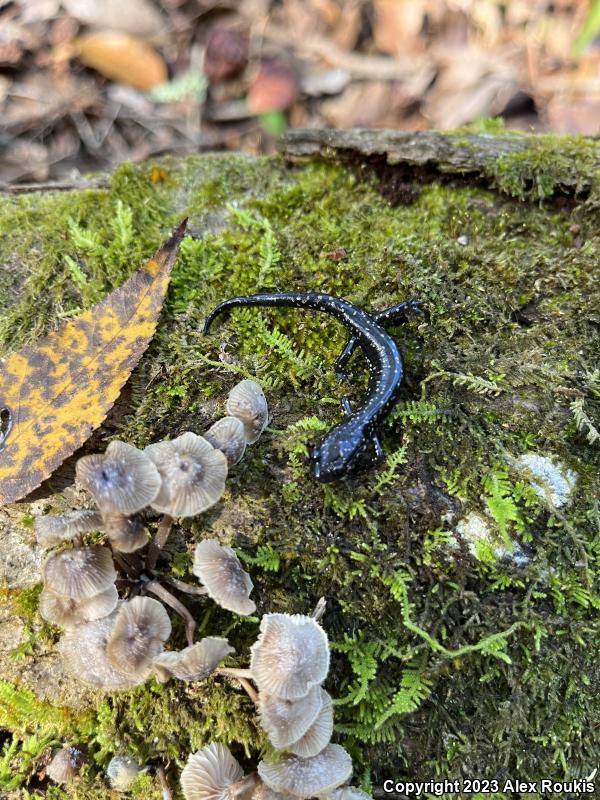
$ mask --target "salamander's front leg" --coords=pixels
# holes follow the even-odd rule
[[[350,417],[353,414],[350,402],[347,396],[343,396],[341,400],[342,409],[346,415],[346,416]]]
[[[383,448],[381,442],[377,433],[373,433],[371,437],[371,442],[373,445],[375,453],[377,460],[381,460],[383,458],[384,454]]]
[[[414,299],[410,299],[381,311],[373,313],[373,316],[379,324],[391,323],[398,324],[406,322],[410,314],[418,313],[423,302]]]
[[[334,369],[337,379],[341,381],[346,379],[347,375],[345,368],[353,353],[358,343],[358,338],[352,335],[348,340],[342,352],[334,364]]]

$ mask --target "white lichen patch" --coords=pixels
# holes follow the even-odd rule
[[[511,559],[519,568],[524,566],[529,562],[529,557],[518,542],[514,542],[510,545],[501,540],[492,527],[493,523],[481,515],[475,512],[471,512],[456,524],[456,533],[459,539],[464,542],[473,556],[481,561],[492,562],[502,559]]]
[[[467,546],[473,555],[477,555],[478,545],[485,544],[491,547],[494,545],[494,537],[489,523],[479,514],[475,512],[471,512],[457,523],[456,527],[456,531]]]
[[[560,508],[568,502],[576,482],[576,474],[558,462],[546,456],[528,452],[517,459],[518,466],[529,479],[532,487],[538,496],[544,498],[548,504],[554,508]]]

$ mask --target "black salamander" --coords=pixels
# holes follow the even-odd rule
[[[326,312],[343,322],[349,330],[349,338],[335,365],[336,376],[340,380],[347,378],[345,368],[356,347],[361,348],[367,361],[369,373],[368,387],[364,403],[353,411],[347,397],[342,398],[342,407],[346,415],[345,420],[327,432],[322,442],[312,453],[312,468],[315,479],[325,482],[356,472],[368,465],[366,454],[369,445],[373,445],[375,457],[370,462],[380,459],[383,453],[377,430],[397,402],[403,373],[402,359],[395,341],[382,326],[386,323],[398,324],[404,321],[409,313],[417,311],[420,303],[414,300],[405,301],[382,311],[369,314],[348,302],[327,294],[312,292],[288,292],[284,293],[266,293],[232,298],[221,303],[207,317],[204,328],[206,335],[216,317],[236,307],[257,306],[306,308]]]

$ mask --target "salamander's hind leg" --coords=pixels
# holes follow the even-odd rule
[[[378,323],[382,325],[388,323],[400,324],[406,322],[410,315],[419,312],[422,302],[414,299],[408,300],[378,312],[374,312],[372,315]]]
[[[343,396],[341,400],[342,409],[346,415],[346,416],[350,417],[353,414],[350,402],[347,396]]]
[[[335,362],[334,365],[334,369],[337,379],[341,381],[346,379],[347,375],[345,368],[353,353],[358,343],[358,338],[352,335],[348,340],[342,352]]]

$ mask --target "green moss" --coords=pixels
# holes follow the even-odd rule
[[[598,181],[598,145],[593,140],[580,136],[548,136],[541,137],[529,136],[527,148],[521,152],[504,155],[496,160],[488,172],[495,185],[502,191],[514,197],[522,199],[542,201],[558,192],[597,191]]]
[[[321,595],[328,599],[325,626],[335,647],[327,688],[341,701],[336,707],[337,739],[351,750],[358,774],[378,785],[385,777],[454,777],[477,772],[565,776],[590,773],[600,754],[591,732],[600,712],[600,674],[597,660],[600,554],[598,531],[599,453],[572,402],[579,399],[591,424],[598,426],[600,403],[595,376],[600,230],[591,199],[560,208],[516,201],[490,191],[434,183],[423,187],[415,204],[391,208],[375,190],[338,165],[314,164],[291,169],[278,159],[214,156],[165,162],[166,180],[153,184],[149,167],[121,167],[107,192],[0,199],[0,253],[22,264],[18,304],[0,306],[0,343],[14,347],[54,325],[57,316],[87,306],[125,278],[154,248],[172,225],[187,213],[195,239],[185,240],[154,341],[130,380],[130,413],[111,422],[110,433],[140,445],[187,429],[203,432],[223,411],[226,394],[240,376],[256,376],[264,385],[273,413],[272,426],[231,473],[223,503],[199,519],[182,522],[174,572],[185,579],[194,541],[213,535],[237,547],[252,574],[259,611],[310,612]],[[383,308],[410,296],[424,301],[424,311],[396,331],[407,365],[403,394],[383,433],[387,462],[380,469],[332,486],[312,482],[306,455],[325,429],[341,419],[340,395],[358,404],[367,384],[364,364],[355,356],[348,385],[337,386],[332,366],[346,339],[340,325],[325,316],[290,310],[236,311],[205,338],[200,331],[208,309],[224,298],[267,288],[329,291],[367,308]],[[251,705],[235,685],[216,680],[194,686],[152,684],[100,702],[88,743],[95,760],[82,799],[95,800],[100,771],[113,753],[125,748],[143,760],[168,758],[181,767],[190,751],[212,740],[237,742],[237,753],[247,764],[257,758],[260,744]],[[490,173],[503,193],[539,201],[567,183],[567,161],[588,186],[596,147],[583,139],[532,139],[527,154],[502,158]],[[552,455],[579,475],[571,505],[554,510],[535,494],[514,465],[519,455],[533,451]],[[461,542],[453,549],[455,523],[473,511],[486,519],[499,542],[523,541],[532,555],[522,568],[490,551],[478,561]],[[196,597],[189,602],[203,635],[227,634],[242,664],[258,631],[256,620],[240,620]],[[339,247],[347,252],[339,262],[327,255]],[[183,644],[182,630],[176,627],[172,645]]]

